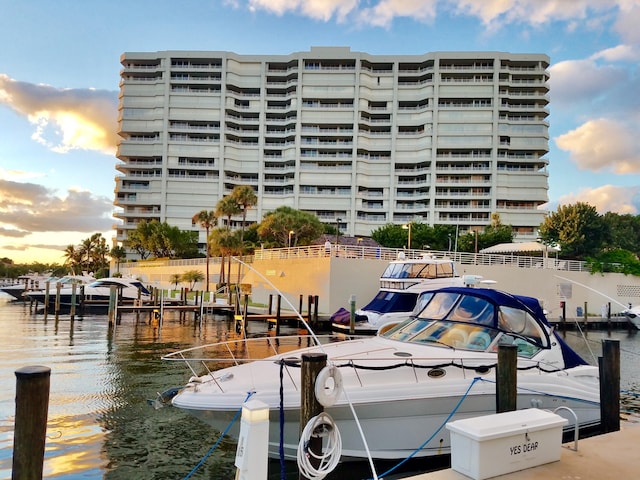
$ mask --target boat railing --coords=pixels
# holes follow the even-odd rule
[[[212,381],[222,390],[215,373],[219,369],[240,364],[266,361],[271,362],[281,360],[289,379],[297,391],[300,387],[296,379],[300,375],[293,375],[291,369],[300,368],[300,357],[286,357],[287,352],[312,347],[310,351],[322,351],[322,345],[352,339],[363,339],[371,337],[339,335],[314,336],[309,335],[269,336],[232,340],[193,347],[164,355],[161,360],[183,362],[192,374],[191,382],[202,383]],[[361,373],[367,371],[396,370],[403,367],[408,367],[413,374],[415,383],[420,383],[437,374],[444,368],[453,367],[460,369],[463,379],[469,379],[488,374],[498,365],[495,353],[475,356],[458,355],[435,357],[420,357],[413,355],[401,356],[396,349],[386,355],[384,350],[353,354],[353,358],[345,356],[329,359],[330,363],[340,368],[353,369],[360,386],[364,386],[367,377]],[[539,373],[560,372],[557,366],[531,359],[518,357],[518,369]],[[417,373],[423,370],[430,372],[424,376]]]

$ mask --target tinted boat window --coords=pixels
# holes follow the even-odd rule
[[[481,298],[466,295],[462,297],[460,301],[448,317],[448,319],[453,320],[494,326],[494,308],[492,304]]]
[[[547,338],[539,324],[527,311],[515,308],[501,306],[498,317],[499,321],[499,328],[508,332],[523,336],[539,345],[543,346],[547,346]]]
[[[386,332],[384,332],[381,336],[395,340],[404,341],[416,335],[420,331],[430,324],[430,322],[415,318],[410,320],[405,321]]]
[[[459,294],[446,292],[438,292],[433,297],[431,301],[430,301],[419,315],[420,318],[433,319],[441,319],[445,317],[459,297]]]

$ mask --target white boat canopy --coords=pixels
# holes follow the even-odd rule
[[[560,246],[551,246],[538,242],[532,241],[530,242],[501,243],[479,250],[479,253],[496,254],[528,253],[539,252],[560,252]]]

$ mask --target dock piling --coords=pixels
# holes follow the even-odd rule
[[[41,480],[43,476],[43,468],[47,422],[51,368],[44,366],[29,366],[15,370],[16,380],[16,406],[12,472],[12,480]]]
[[[498,359],[496,375],[496,413],[508,412],[516,410],[517,406],[517,347],[514,345],[500,345],[498,348]]]
[[[315,352],[302,354],[301,375],[301,398],[300,421],[300,433],[302,433],[306,425],[311,419],[324,411],[323,407],[318,401],[315,395],[315,386],[316,378],[321,370],[326,366],[327,356],[325,353]],[[319,457],[322,452],[322,439],[319,435],[309,439],[308,449]],[[319,464],[319,459],[313,459],[316,463],[311,462],[316,468]],[[299,473],[299,480],[306,479],[303,475]]]
[[[606,339],[602,341],[602,352],[603,356],[598,358],[598,362],[600,377],[600,406],[602,433],[608,433],[620,430],[620,344],[619,340]]]

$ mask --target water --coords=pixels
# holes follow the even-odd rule
[[[46,479],[184,479],[217,441],[219,433],[180,410],[171,407],[155,409],[147,402],[165,389],[184,384],[189,375],[182,364],[159,360],[163,354],[201,344],[219,341],[236,336],[232,324],[226,320],[208,318],[201,329],[190,319],[183,323],[167,314],[161,331],[143,316],[137,324],[134,315],[126,315],[115,330],[109,327],[106,316],[89,316],[72,322],[64,315],[57,322],[51,314],[45,322],[43,315],[29,312],[28,305],[11,301],[0,292],[0,409],[0,479],[9,479],[11,474],[15,404],[15,371],[23,366],[45,365],[51,368],[50,400],[44,470]],[[621,348],[621,384],[623,389],[640,391],[640,370],[637,366],[640,355],[640,335],[624,331],[589,331],[586,344],[575,331],[566,332],[566,340],[592,363],[598,362],[590,355],[600,356],[602,338],[619,339]],[[218,448],[190,478],[228,480],[234,478],[235,443],[224,438]],[[349,478],[369,478],[367,466],[355,470],[349,466]],[[279,465],[275,461],[270,466],[270,478],[280,478]],[[296,478],[295,465],[289,464],[287,478]],[[335,472],[327,478],[341,478],[344,472]],[[252,330],[263,328],[251,323]]]

